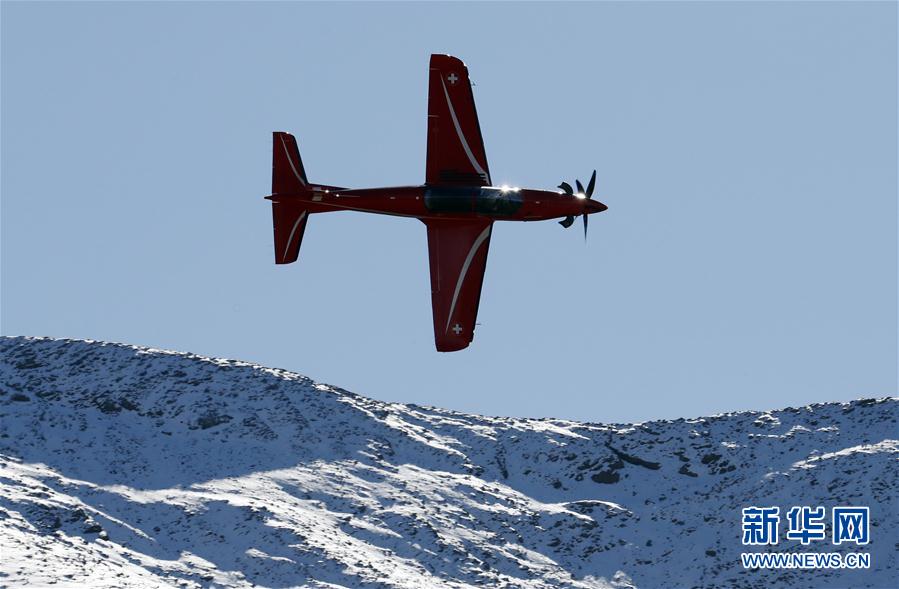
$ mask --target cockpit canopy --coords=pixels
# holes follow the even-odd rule
[[[424,200],[426,208],[431,212],[440,213],[469,213],[474,212],[494,216],[509,216],[515,213],[522,205],[523,201],[518,189],[502,187],[437,187],[426,188]]]

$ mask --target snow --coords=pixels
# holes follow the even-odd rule
[[[895,587],[898,574],[895,537],[899,483],[899,398],[819,404],[776,411],[731,413],[701,418],[613,425],[467,415],[435,408],[378,402],[289,372],[241,362],[105,342],[8,337],[0,341],[0,586],[109,587],[578,587]],[[740,565],[740,509],[752,505],[868,505],[872,513],[871,570],[746,571]],[[792,549],[852,552],[860,547],[827,545]]]

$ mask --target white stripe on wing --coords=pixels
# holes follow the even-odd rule
[[[490,184],[490,177],[476,159],[470,148],[462,131],[455,113],[454,108],[442,77],[441,82],[445,95],[450,113],[455,129],[467,156],[473,166],[482,176],[488,185]]]
[[[457,298],[471,262],[475,254],[479,248],[489,236],[491,231],[492,225],[490,225],[479,235],[472,246],[464,263],[459,276],[457,282],[446,324],[445,331],[448,331],[450,322],[453,316],[454,309],[457,302]]]

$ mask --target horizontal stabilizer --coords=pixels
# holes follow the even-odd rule
[[[308,218],[308,211],[298,203],[290,202],[281,202],[273,200],[272,204],[274,235],[275,259],[276,264],[289,264],[297,260]]]

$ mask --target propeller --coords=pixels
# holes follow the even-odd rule
[[[571,185],[566,182],[562,182],[558,187],[566,194],[570,196],[581,196],[587,199],[592,199],[592,195],[594,191],[596,180],[596,170],[594,170],[585,190],[580,180],[575,179],[575,184],[577,188],[577,193],[575,193]],[[565,228],[569,228],[574,222],[575,216],[569,216],[558,223]],[[584,235],[586,240],[588,225],[588,214],[583,214]]]

